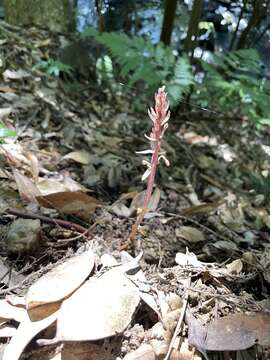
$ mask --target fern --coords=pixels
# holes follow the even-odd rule
[[[194,77],[188,57],[183,56],[177,56],[170,47],[166,47],[162,44],[154,45],[148,40],[141,37],[130,37],[125,34],[116,32],[106,33],[99,33],[93,29],[89,28],[84,31],[83,36],[92,38],[109,50],[114,62],[120,66],[119,74],[128,84],[145,83],[145,93],[153,91],[162,84],[166,85],[170,102],[172,107],[176,106],[183,95],[189,90],[192,84],[194,88],[192,95],[193,99],[204,106],[216,107],[226,111],[234,109],[254,120],[256,124],[265,123],[270,124],[270,110],[268,103],[270,92],[270,81],[260,79],[261,69],[261,62],[257,51],[253,49],[243,49],[220,55],[214,55],[214,62],[210,64],[201,60],[204,77],[200,83],[194,81]]]
[[[261,62],[257,51],[253,49],[242,49],[219,56],[214,56],[214,64],[208,64],[202,60],[202,66],[205,73],[205,78],[203,84],[198,87],[200,91],[199,100],[207,100],[210,96],[213,107],[213,103],[222,110],[239,109],[240,113],[247,116],[258,124],[262,122],[270,121],[270,109],[266,104],[270,94],[270,88],[269,81],[261,79],[260,75],[261,71]]]
[[[169,97],[172,104],[175,105],[179,103],[179,101],[183,95],[183,94],[189,87],[191,85],[194,83],[192,71],[191,67],[187,58],[185,57],[180,57],[182,58],[178,58],[175,64],[174,71],[173,75],[170,82],[167,87]]]
[[[147,89],[151,92],[163,83],[167,86],[168,93],[171,106],[174,107],[178,102],[183,93],[187,91],[189,87],[193,82],[192,70],[187,58],[183,57],[176,57],[171,48],[166,47],[162,44],[154,45],[148,40],[141,37],[130,37],[125,34],[115,32],[98,34],[97,32],[87,29],[82,36],[92,36],[100,44],[108,48],[112,57],[116,63],[120,65],[120,76],[124,78],[131,85],[137,82],[143,82],[147,85]]]

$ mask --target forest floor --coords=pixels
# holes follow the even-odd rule
[[[24,322],[0,309],[1,327],[3,341],[0,347],[4,359],[43,359],[90,359],[115,359],[164,359],[172,351],[171,359],[269,359],[270,335],[270,219],[269,215],[270,153],[269,128],[256,129],[252,123],[235,113],[221,114],[190,107],[172,113],[163,145],[171,164],[168,169],[161,163],[151,206],[133,244],[128,241],[137,210],[142,207],[146,184],[140,180],[144,170],[142,156],[135,153],[148,147],[144,134],[148,133],[151,123],[147,116],[148,104],[153,105],[153,99],[148,99],[144,113],[135,111],[131,103],[137,94],[126,86],[105,90],[83,78],[72,84],[34,68],[37,63],[56,56],[62,38],[34,28],[24,30],[1,23],[1,52],[0,121],[7,127],[16,129],[17,137],[5,139],[0,148],[0,225],[0,267],[2,306],[9,304],[17,315],[17,309],[37,312],[36,323],[42,324],[26,332]],[[90,277],[101,279],[105,269],[122,268],[125,263],[128,268],[125,272],[140,294],[140,303],[132,296],[134,306],[124,301],[125,307],[114,311],[113,302],[126,285],[125,280],[118,278],[101,291],[95,288],[95,302],[84,307],[77,304],[79,324],[89,319],[87,336],[76,328],[77,320],[71,319],[66,328],[74,327],[75,334],[61,332],[60,317],[42,325],[54,312],[48,309],[52,303],[63,312],[61,306]],[[71,278],[61,267],[84,251],[94,253],[94,265],[86,269],[68,268],[80,277],[68,290],[63,286],[61,295],[55,295],[58,286],[55,278],[65,283]],[[102,310],[110,324],[102,325],[103,317],[90,320],[100,303],[108,305],[110,309]],[[59,267],[62,271],[45,285],[35,286],[41,278]],[[178,350],[169,346],[176,336]],[[44,306],[47,317],[41,315]],[[34,340],[41,339],[39,347]]]

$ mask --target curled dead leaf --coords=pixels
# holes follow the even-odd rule
[[[44,196],[37,196],[36,198],[39,204],[44,207],[49,208],[56,209],[68,215],[74,215],[84,220],[88,221],[91,214],[93,214],[98,204],[97,200],[93,197],[79,191],[71,192],[65,191],[51,194]]]

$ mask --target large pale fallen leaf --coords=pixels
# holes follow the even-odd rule
[[[26,305],[29,315],[32,320],[38,320],[47,316],[57,310],[61,306],[61,301],[72,293],[82,284],[91,272],[94,266],[94,253],[90,250],[87,251],[70,259],[69,259],[62,264],[57,266],[39,279],[29,289],[26,296]]]
[[[56,321],[58,312],[57,312],[42,320],[33,322],[28,318],[23,321],[19,326],[16,332],[11,339],[11,340],[5,349],[4,354],[1,360],[19,360],[20,356],[27,345],[37,334],[48,327]]]
[[[92,278],[84,284],[69,298],[65,300],[62,304],[58,318],[56,338],[51,342],[66,341],[76,341],[97,340],[120,334],[125,330],[130,323],[140,301],[139,292],[136,287],[125,275],[118,267],[110,270],[98,278]]]
[[[91,158],[91,154],[85,151],[75,151],[67,154],[62,158],[65,159],[70,159],[75,161],[81,164],[86,165],[90,162]]]
[[[68,215],[74,215],[88,221],[91,214],[93,214],[97,206],[97,200],[93,197],[86,194],[78,191],[72,192],[63,192],[55,193],[44,196],[37,196],[36,198],[40,205],[44,207],[49,208],[56,209]]]
[[[131,274],[129,274],[129,279],[136,284],[140,293],[141,300],[144,301],[161,319],[161,315],[159,311],[159,307],[156,301],[156,299],[152,292],[151,287],[148,283],[144,273],[141,269],[139,271],[135,272],[136,271],[131,271]],[[122,266],[126,266],[124,265],[131,266],[133,263],[133,268],[130,269],[134,269],[139,268],[139,262],[143,253],[139,254],[139,256],[135,258],[134,258],[128,253],[122,250],[121,255]],[[129,273],[130,273],[130,271],[126,270]]]

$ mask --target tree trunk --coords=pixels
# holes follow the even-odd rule
[[[171,42],[172,31],[173,29],[173,24],[175,16],[176,10],[177,0],[166,0],[165,3],[165,9],[161,34],[160,39],[160,41],[164,43],[167,46],[169,46]]]
[[[4,0],[5,19],[6,21],[16,25],[34,25],[50,29],[52,31],[66,32],[75,30],[75,20],[72,5],[72,1],[68,0]]]
[[[262,19],[266,12],[266,8],[267,7],[263,6],[264,2],[263,0],[255,0],[254,8],[250,19],[247,26],[241,35],[238,44],[238,49],[247,48],[248,46],[248,39],[251,31],[259,25]]]
[[[238,18],[237,25],[235,30],[229,47],[229,51],[231,51],[233,49],[235,41],[237,37],[238,29],[239,31],[240,22],[243,17],[244,14],[246,10],[247,4],[247,0],[244,0],[243,5],[241,9],[241,11]]]
[[[202,9],[203,0],[194,0],[190,17],[187,34],[186,38],[184,42],[184,51],[192,56],[197,43],[198,32],[199,30],[199,25]]]
[[[105,31],[105,23],[103,11],[103,1],[97,0],[95,0],[95,5],[98,17],[98,31],[101,33]]]

